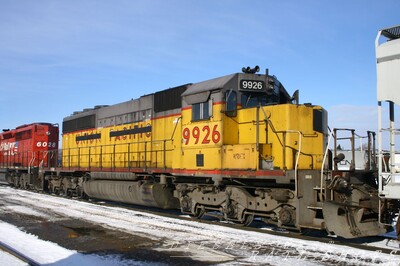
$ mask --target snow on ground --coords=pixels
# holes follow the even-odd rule
[[[326,243],[317,242],[236,229],[213,224],[208,224],[159,216],[143,212],[130,210],[118,207],[112,207],[96,205],[89,202],[76,201],[14,189],[7,187],[0,187],[0,197],[32,210],[31,215],[65,217],[80,219],[106,227],[121,230],[125,232],[159,241],[160,245],[155,250],[165,252],[170,252],[171,256],[184,257],[189,257],[195,260],[212,262],[217,264],[234,265],[239,263],[248,264],[296,265],[334,265],[338,264],[343,265],[400,265],[400,256],[396,256],[396,251],[391,254],[383,254],[378,251],[369,251]],[[107,260],[94,256],[85,256],[74,251],[66,250],[51,243],[41,242],[33,245],[40,248],[35,251],[39,254],[47,249],[46,245],[50,245],[49,249],[55,249],[54,253],[57,257],[45,258],[54,261],[68,261],[65,265],[82,260],[86,260],[88,266],[93,259],[93,264],[117,263],[116,260]],[[0,242],[8,239],[6,232],[10,230],[11,226],[0,222]],[[26,237],[33,241],[42,241],[33,236],[24,234],[19,231],[21,235],[20,241],[11,242],[10,245],[16,245],[24,242]],[[6,206],[0,210],[7,211]]]
[[[73,250],[69,250],[59,246],[57,244],[41,240],[36,236],[23,232],[15,226],[0,221],[0,241],[17,250],[41,265],[50,264],[60,266],[67,265],[65,266],[76,265],[94,266],[105,265],[125,265],[126,263],[118,257],[90,255],[83,255]],[[1,265],[28,265],[6,252],[0,252],[0,259]],[[141,262],[133,263],[135,262],[130,261],[129,265],[144,265],[145,263]]]
[[[2,265],[13,266],[27,266],[30,265],[22,261],[8,253],[1,250],[0,251],[0,261]]]
[[[47,219],[51,219],[52,217],[49,215],[45,213],[36,211],[26,207],[25,206],[11,205],[12,206],[8,206],[4,207],[4,211],[8,211],[23,214],[30,215],[40,217]]]
[[[0,241],[12,247],[35,261],[41,265],[50,264],[59,266],[82,265],[88,266],[109,265],[124,265],[124,262],[117,258],[109,256],[85,255],[79,253],[75,251],[66,249],[54,243],[41,240],[36,236],[23,232],[14,226],[0,221]],[[0,252],[0,259],[1,265],[28,265],[5,252]],[[136,265],[144,265],[138,262]]]

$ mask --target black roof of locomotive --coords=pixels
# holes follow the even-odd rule
[[[230,82],[234,79],[239,79],[238,76],[242,76],[247,77],[250,75],[254,75],[263,76],[259,74],[237,73],[232,74],[216,78],[200,82],[189,85],[187,90],[180,96],[184,97],[205,92],[209,92],[215,90],[222,89]],[[275,76],[268,76],[274,79],[275,85],[279,87],[279,93],[284,97],[288,99],[291,98],[287,91],[284,87]]]
[[[233,73],[235,74],[232,74],[216,78],[196,83],[193,84],[189,86],[189,88],[180,96],[186,96],[196,94],[207,91],[210,91],[223,88],[224,86],[236,76],[239,74],[237,73]]]

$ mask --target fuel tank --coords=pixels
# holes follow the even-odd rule
[[[158,183],[139,181],[127,181],[105,180],[88,180],[83,183],[84,191],[89,197],[125,203],[154,207],[165,209],[179,209],[179,200],[173,196],[172,189]]]

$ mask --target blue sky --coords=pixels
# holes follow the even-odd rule
[[[75,111],[101,104],[114,104],[160,90],[191,82],[196,82],[240,71],[242,67],[259,65],[262,69],[269,68],[270,72],[278,77],[290,93],[300,89],[300,101],[321,105],[329,111],[330,127],[354,127],[361,130],[376,129],[376,77],[374,40],[379,29],[400,24],[400,1],[344,0],[285,0],[279,1],[195,0],[151,0],[141,1],[67,0],[17,1],[0,0],[0,112],[0,128],[13,128],[19,125],[36,121],[61,123],[63,118]]]

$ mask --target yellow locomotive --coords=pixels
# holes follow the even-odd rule
[[[188,84],[147,95],[120,104],[91,108],[64,118],[62,141],[62,169],[45,173],[51,192],[62,191],[66,193],[163,208],[177,208],[197,218],[209,213],[218,212],[225,220],[247,225],[256,217],[280,227],[299,230],[303,228],[324,229],[344,237],[357,237],[381,233],[387,230],[377,222],[377,190],[373,180],[372,168],[359,173],[352,169],[345,171],[332,171],[332,157],[327,150],[328,132],[327,113],[322,107],[309,104],[299,104],[298,93],[290,96],[278,79],[268,73],[258,75],[259,68],[243,68],[241,72],[193,84]],[[328,214],[330,221],[326,221]]]

